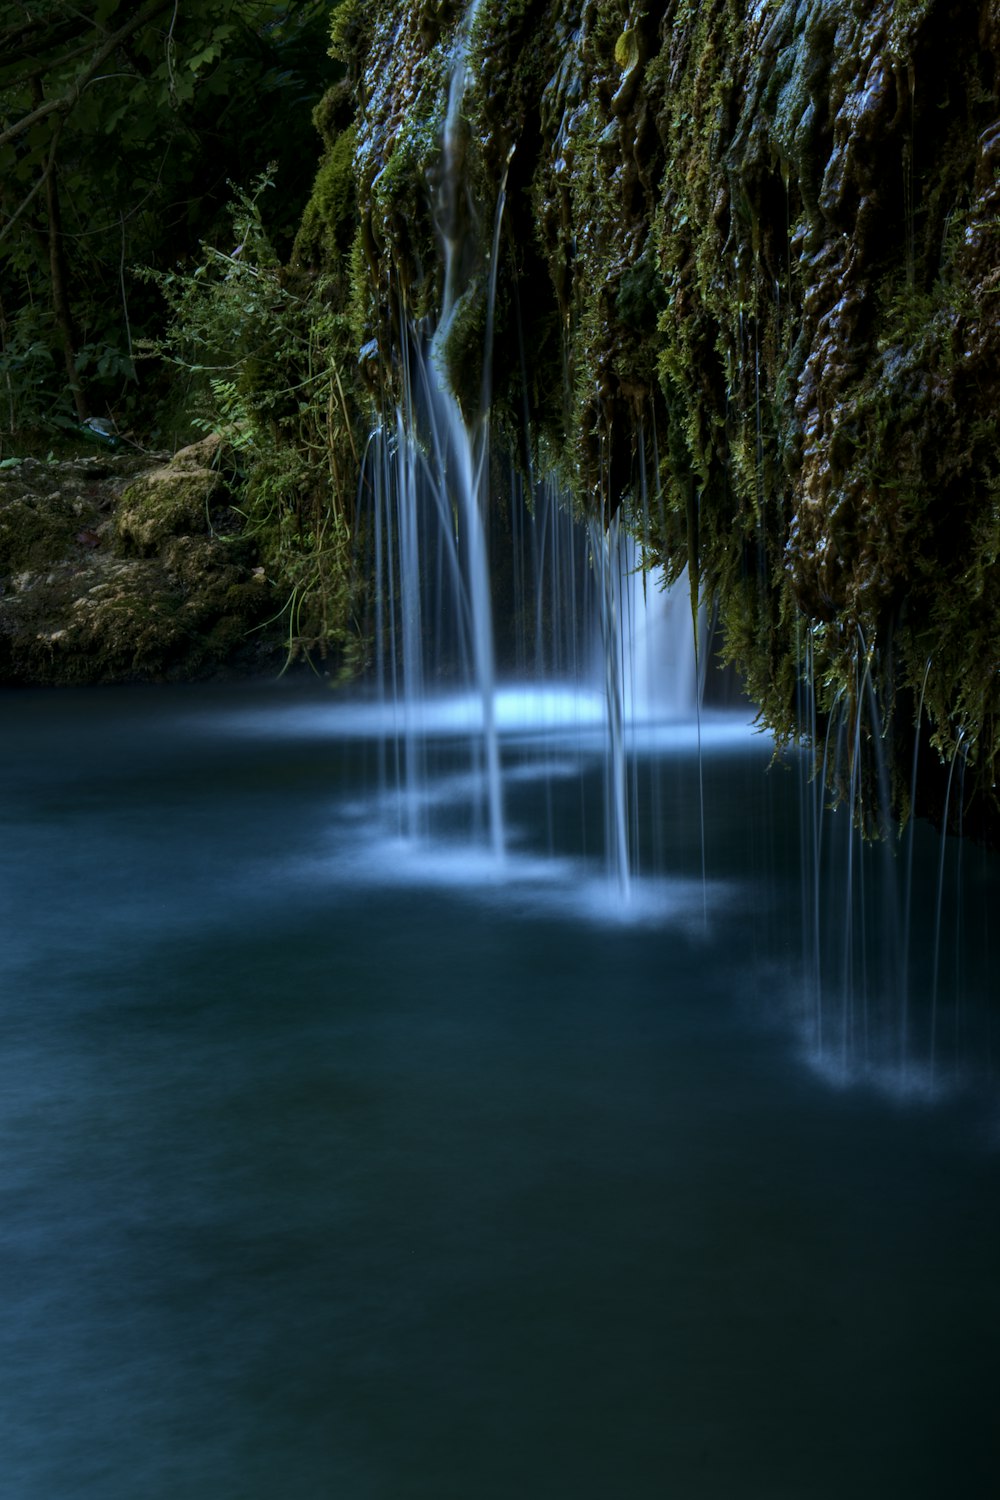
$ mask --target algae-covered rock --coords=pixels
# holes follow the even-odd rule
[[[273,636],[255,630],[281,607],[250,542],[241,537],[239,517],[232,511],[216,459],[220,457],[217,438],[155,463],[138,454],[55,463],[27,460],[0,470],[0,684],[59,684],[151,680],[185,680],[228,669],[264,669],[281,661]]]
[[[981,827],[1000,816],[994,777],[1000,749],[1000,443],[1000,327],[994,307],[1000,276],[1000,5],[997,0],[669,0],[656,8],[621,0],[575,0],[560,6],[489,0],[470,6],[414,0],[351,1],[339,8],[334,40],[353,92],[353,120],[340,99],[327,176],[332,238],[344,245],[343,141],[352,140],[358,227],[352,259],[352,325],[376,402],[386,411],[403,395],[405,321],[426,325],[442,302],[443,237],[461,246],[464,298],[440,351],[462,401],[490,384],[493,426],[532,473],[553,472],[573,505],[608,515],[620,508],[671,576],[687,564],[701,595],[718,603],[724,646],[778,736],[845,746],[833,774],[870,803],[891,781],[896,810],[906,810],[914,735],[928,736],[943,761],[962,755],[964,793]],[[456,57],[465,52],[465,90],[449,147],[463,174],[442,218],[443,129]],[[489,380],[481,379],[484,327],[493,331]]]
[[[134,480],[123,493],[117,507],[115,519],[116,539],[123,553],[139,556],[154,556],[166,541],[174,536],[211,530],[213,511],[225,506],[227,498],[222,473],[213,461],[219,458],[219,438],[210,438],[179,451],[169,463],[145,473]]]

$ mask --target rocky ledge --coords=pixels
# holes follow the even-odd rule
[[[282,608],[233,502],[223,471],[219,438],[210,437],[174,455],[112,454],[58,461],[7,459],[0,467],[0,685],[45,685],[184,680],[272,669],[281,662],[280,646],[267,624]]]

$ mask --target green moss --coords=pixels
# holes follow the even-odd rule
[[[358,59],[364,56],[370,35],[370,22],[372,7],[363,0],[340,0],[332,14],[329,54],[334,60],[355,68]]]
[[[1000,472],[991,415],[1000,403],[1000,353],[995,312],[1000,252],[990,130],[997,114],[993,23],[938,0],[860,5],[854,0],[669,0],[662,8],[582,0],[568,9],[534,0],[481,0],[472,34],[463,134],[467,287],[444,345],[449,378],[470,407],[479,398],[487,271],[498,269],[493,364],[494,426],[567,489],[567,502],[583,512],[637,516],[641,470],[656,493],[648,526],[653,552],[672,577],[687,563],[702,594],[719,600],[724,647],[779,736],[794,737],[811,691],[821,733],[833,722],[872,764],[897,704],[913,719],[920,692],[939,753],[969,752],[969,783],[989,802],[998,723],[997,500]],[[355,88],[355,124],[323,116],[328,152],[300,240],[310,260],[344,268],[333,295],[374,400],[385,408],[400,396],[398,348],[405,317],[431,318],[440,303],[440,256],[431,202],[437,186],[447,82],[463,7],[424,0],[347,1],[335,20],[336,46]],[[506,184],[497,269],[489,266],[501,184]],[[896,778],[900,806],[910,760],[903,733]],[[525,402],[532,426],[520,437]]]
[[[221,477],[217,471],[206,469],[185,470],[169,466],[144,477],[128,488],[122,496],[115,519],[116,537],[124,555],[153,556],[169,539],[182,533],[203,532],[209,530],[211,509],[223,491]]]
[[[467,421],[473,422],[479,413],[484,371],[483,366],[486,333],[487,293],[482,277],[474,277],[462,294],[453,310],[440,353],[447,382],[456,394]]]
[[[292,254],[292,263],[324,270],[338,270],[349,253],[357,222],[357,209],[354,159],[356,128],[350,125],[333,140],[324,156],[299,228]]]
[[[27,497],[6,502],[0,496],[0,576],[9,576],[24,570],[40,569],[64,555],[79,524],[69,504],[40,506]]]

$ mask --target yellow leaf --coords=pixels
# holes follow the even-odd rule
[[[615,60],[619,67],[626,73],[630,72],[637,64],[639,60],[638,34],[632,29],[625,29],[618,38],[615,47]]]

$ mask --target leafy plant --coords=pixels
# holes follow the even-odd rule
[[[168,307],[168,328],[163,340],[143,341],[140,352],[164,358],[192,378],[193,425],[220,433],[237,459],[241,476],[243,513],[274,581],[284,588],[289,660],[326,656],[333,645],[345,649],[353,638],[349,628],[352,523],[358,458],[354,434],[355,419],[335,351],[345,323],[327,304],[323,280],[300,279],[297,285],[283,269],[264,226],[260,205],[275,181],[269,168],[247,190],[236,188],[231,208],[232,250],[205,245],[199,265],[166,273],[147,269],[138,274],[158,287]]]
[[[246,182],[274,155],[281,162],[284,191],[274,202],[270,227],[280,243],[290,244],[308,188],[314,157],[310,111],[329,80],[331,66],[322,49],[329,22],[328,0],[188,0],[180,7],[171,0],[78,0],[34,0],[31,6],[8,6],[0,25],[0,307],[8,422],[43,421],[52,410],[70,404],[79,419],[107,407],[150,410],[157,388],[140,393],[131,356],[134,333],[148,334],[160,307],[130,280],[127,268],[136,261],[162,267],[197,253],[199,239],[216,233],[229,178]],[[33,360],[30,372],[11,351],[44,342],[49,366]],[[25,320],[41,331],[29,339],[20,327]]]

